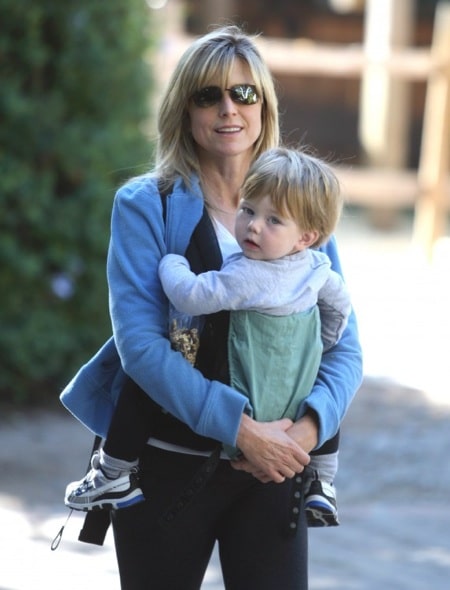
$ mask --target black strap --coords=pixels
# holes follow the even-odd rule
[[[228,326],[228,312],[220,312],[208,317],[208,321],[202,332],[202,343],[199,350],[196,365],[204,375],[208,377],[208,371],[213,371],[211,378],[217,378],[222,372],[227,379],[228,369],[226,359],[226,337]],[[219,270],[222,264],[222,257],[215,230],[205,207],[202,216],[193,233],[185,255],[189,262],[192,271],[198,274],[210,270]],[[168,526],[172,524],[180,512],[184,510],[205,486],[216,470],[219,464],[222,445],[217,442],[214,450],[195,472],[192,478],[184,487],[158,521],[164,526]],[[225,343],[224,351],[218,348],[218,343]]]
[[[184,510],[190,503],[198,492],[205,486],[216,470],[220,460],[221,445],[215,449],[195,473],[193,477],[163,515],[160,517],[159,522],[166,526],[171,524],[182,510]]]
[[[78,541],[103,546],[107,531],[110,525],[110,510],[106,509],[99,509],[101,510],[91,511],[86,514],[83,526],[79,534]]]
[[[99,545],[103,545],[110,522],[110,510],[101,510],[91,511],[86,514],[83,526],[79,534],[78,541]],[[99,449],[102,441],[101,436],[95,436],[93,446],[90,457]],[[87,472],[91,469],[91,459],[89,461]]]
[[[94,544],[103,545],[107,530],[109,525],[110,517],[109,511],[103,510],[105,511],[94,512],[90,512],[86,515],[83,527],[79,535],[79,540],[82,541]],[[51,543],[51,550],[54,551],[59,547],[65,527],[71,516],[74,508],[70,508],[70,511],[65,522]],[[102,439],[100,436],[96,436],[93,445],[88,466],[87,465],[86,474],[91,468],[91,463],[92,455],[99,449]]]

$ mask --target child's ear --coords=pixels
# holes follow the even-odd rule
[[[310,247],[318,240],[319,236],[319,231],[307,231],[302,233],[297,242],[296,245],[299,251]]]

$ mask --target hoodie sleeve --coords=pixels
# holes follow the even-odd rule
[[[257,272],[250,272],[252,267],[244,257],[239,255],[232,256],[225,262],[220,271],[208,271],[197,275],[190,270],[189,262],[182,256],[174,254],[168,254],[162,258],[159,267],[159,275],[165,293],[172,304],[178,311],[193,316],[212,314],[224,310],[250,309],[257,306],[257,298],[261,291],[261,279]]]

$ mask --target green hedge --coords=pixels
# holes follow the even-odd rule
[[[36,402],[55,396],[77,367],[89,357],[110,333],[105,272],[111,206],[115,190],[121,182],[147,168],[152,156],[151,146],[141,130],[149,114],[150,73],[146,59],[149,48],[151,14],[143,0],[0,0],[0,365],[0,396],[3,401]]]

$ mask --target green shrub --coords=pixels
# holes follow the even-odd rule
[[[142,130],[149,113],[150,73],[145,59],[149,46],[150,12],[142,0],[109,0],[104,2],[89,0],[0,0],[0,327],[0,395],[3,401],[34,402],[55,396],[74,372],[110,334],[105,268],[112,200],[116,189],[125,179],[146,169],[152,156],[151,147]]]

